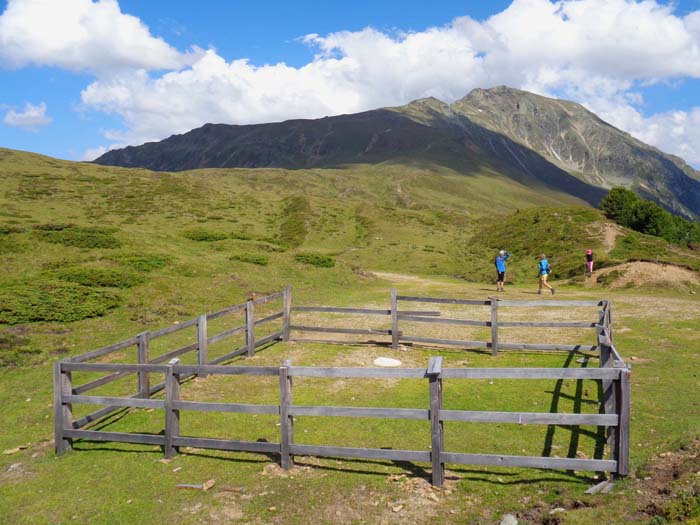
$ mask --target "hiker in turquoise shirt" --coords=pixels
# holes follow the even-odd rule
[[[499,253],[495,260],[495,264],[497,272],[497,291],[504,291],[504,284],[506,268],[506,261],[510,255],[510,253],[501,249]]]
[[[538,290],[538,294],[542,294],[542,288],[545,287],[549,289],[554,296],[555,290],[552,286],[547,283],[547,279],[550,272],[551,274],[551,268],[549,264],[545,254],[540,254],[540,260],[538,264],[539,286]]]

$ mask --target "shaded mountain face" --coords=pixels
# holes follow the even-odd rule
[[[201,168],[250,167],[277,167],[290,169],[337,166],[354,163],[407,162],[428,162],[448,166],[467,175],[488,170],[499,172],[527,185],[541,185],[574,195],[595,205],[614,184],[626,186],[680,214],[696,216],[700,213],[700,181],[697,173],[680,160],[646,145],[604,122],[578,104],[552,99],[505,87],[479,89],[450,105],[433,98],[421,99],[404,106],[313,120],[294,120],[278,123],[243,126],[212,124],[161,141],[107,152],[93,162],[100,164],[145,168],[162,171],[176,171]]]

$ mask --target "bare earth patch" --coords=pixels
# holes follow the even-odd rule
[[[622,274],[610,284],[610,288],[621,288],[627,286],[654,286],[671,287],[676,288],[700,284],[700,274],[697,272],[671,265],[647,262],[631,262],[598,271],[594,273],[593,280],[597,279],[600,275],[606,275],[614,271],[618,271]]]

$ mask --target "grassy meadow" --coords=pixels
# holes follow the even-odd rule
[[[129,523],[154,520],[176,523],[440,523],[498,523],[504,513],[515,513],[523,523],[667,523],[700,516],[698,386],[700,347],[697,281],[620,288],[580,276],[584,249],[591,247],[606,270],[636,259],[680,266],[698,274],[700,255],[646,236],[608,225],[597,211],[561,194],[526,187],[493,173],[462,174],[440,167],[407,163],[310,170],[202,170],[172,174],[74,163],[0,149],[0,254],[4,264],[0,282],[0,523]],[[189,449],[167,462],[158,447],[82,442],[60,459],[53,454],[52,362],[245,300],[247,294],[273,292],[292,284],[295,303],[388,307],[391,285],[408,294],[482,299],[494,293],[492,257],[501,246],[512,251],[506,297],[534,300],[536,255],[543,250],[551,257],[554,282],[562,299],[611,299],[614,305],[616,345],[633,367],[632,476],[606,495],[586,496],[583,492],[597,481],[592,473],[449,466],[446,488],[429,488],[429,465],[376,461],[299,458],[292,472],[280,471],[273,456]],[[599,366],[595,355],[506,351],[496,358],[479,351],[407,347],[394,356],[387,348],[290,342],[273,345],[239,364],[276,365],[288,357],[296,365],[369,366],[377,356],[397,357],[406,366],[426,366],[430,356],[443,355],[446,366]],[[499,380],[445,382],[445,407],[453,409],[598,412],[596,383]],[[603,451],[596,427],[585,428],[447,423],[446,442],[451,451],[599,458]],[[294,422],[297,443],[427,450],[431,440],[427,422],[306,417]],[[294,403],[427,408],[428,392],[426,381],[306,380],[295,381]],[[183,435],[250,440],[279,440],[274,416],[186,413],[181,422]],[[275,378],[212,377],[184,383],[182,396],[190,400],[277,404],[279,393]],[[130,409],[95,427],[116,431],[161,432],[164,414],[157,410]],[[594,342],[593,331],[504,331],[502,341]],[[134,389],[134,376],[102,388],[104,396]],[[341,318],[334,322],[383,328],[386,320]],[[154,353],[191,341],[190,330],[164,342]],[[178,490],[177,483],[199,484],[212,479],[217,483],[210,491]],[[533,319],[575,315],[551,309],[532,312]],[[486,312],[445,310],[445,315],[486,316]],[[223,354],[235,341],[211,349]],[[116,358],[125,362],[133,358],[126,350]],[[228,328],[222,320],[210,333]],[[93,376],[76,374],[75,383]]]

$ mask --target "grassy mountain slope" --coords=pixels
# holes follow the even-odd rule
[[[502,86],[489,89],[478,89],[450,105],[433,98],[418,100],[404,106],[313,120],[294,120],[278,123],[240,126],[209,124],[181,135],[174,135],[162,141],[110,151],[94,161],[99,164],[173,171],[215,167],[277,167],[293,169],[317,167],[336,167],[348,164],[415,161],[441,165],[466,174],[487,170],[494,171],[523,183],[544,185],[597,204],[607,189],[622,184],[680,214],[696,218],[700,212],[700,174],[679,159],[649,146],[606,123],[579,104],[548,98]]]
[[[161,448],[84,441],[62,459],[52,454],[51,362],[241,301],[249,291],[270,292],[292,283],[295,303],[386,307],[392,284],[407,294],[482,299],[493,292],[492,258],[497,247],[513,251],[508,271],[518,284],[507,287],[508,298],[532,299],[531,257],[541,249],[551,252],[558,280],[572,270],[584,245],[619,261],[652,251],[661,259],[695,260],[693,254],[638,235],[637,244],[625,242],[625,230],[614,245],[599,244],[602,216],[579,200],[543,187],[532,188],[488,170],[467,176],[441,165],[414,162],[355,165],[341,169],[214,169],[169,173],[67,162],[9,150],[0,150],[0,252],[4,270],[0,276],[0,365],[6,367],[0,387],[0,468],[1,522],[68,523],[87,515],[92,523],[163,521],[170,523],[228,523],[232,521],[287,523],[390,522],[496,522],[507,512],[537,523],[550,518],[550,509],[562,507],[569,523],[648,521],[648,486],[634,480],[619,483],[611,496],[587,496],[582,492],[597,481],[591,473],[451,466],[447,490],[432,492],[421,477],[425,464],[297,458],[301,465],[288,476],[277,471],[270,456],[186,449],[171,462],[163,462]],[[588,290],[573,285],[560,290],[565,298],[614,300],[617,344],[625,356],[634,356],[633,466],[639,480],[656,475],[656,455],[690,441],[699,431],[694,396],[677,396],[697,386],[692,360],[697,358],[697,297],[674,290]],[[596,386],[567,381],[499,381],[451,382],[444,390],[449,408],[596,413]],[[596,432],[530,425],[480,425],[446,424],[448,445],[455,451],[591,457],[596,451]],[[425,449],[430,445],[424,422],[370,420],[334,421],[302,417],[295,425],[298,443]],[[295,380],[295,403],[411,407],[427,406],[425,381],[366,382]],[[597,366],[594,356],[580,365],[572,354],[504,352],[495,359],[487,352],[413,348],[398,354],[405,366],[424,366],[431,355],[442,355],[447,367]],[[276,366],[286,357],[301,365],[367,366],[387,348],[282,343],[238,363]],[[275,416],[216,415],[186,413],[182,420],[183,433],[227,439],[276,441],[279,432]],[[279,397],[277,381],[248,381],[237,376],[198,379],[183,385],[183,394],[192,400],[274,404]],[[134,409],[106,424],[103,430],[158,433],[162,428],[162,411]],[[106,395],[124,394],[135,385],[133,376],[102,388]],[[177,483],[202,483],[210,478],[218,482],[210,492],[177,490]],[[667,497],[659,513],[686,501],[680,487]],[[561,329],[539,330],[532,336],[559,343]],[[309,254],[331,257],[334,267],[311,266]],[[685,467],[666,472],[683,480],[693,472]],[[231,328],[225,319],[210,324],[213,331]],[[153,352],[173,349],[166,341]],[[465,275],[476,283],[444,275]],[[515,328],[502,337],[519,337]],[[92,407],[75,407],[78,416]]]

